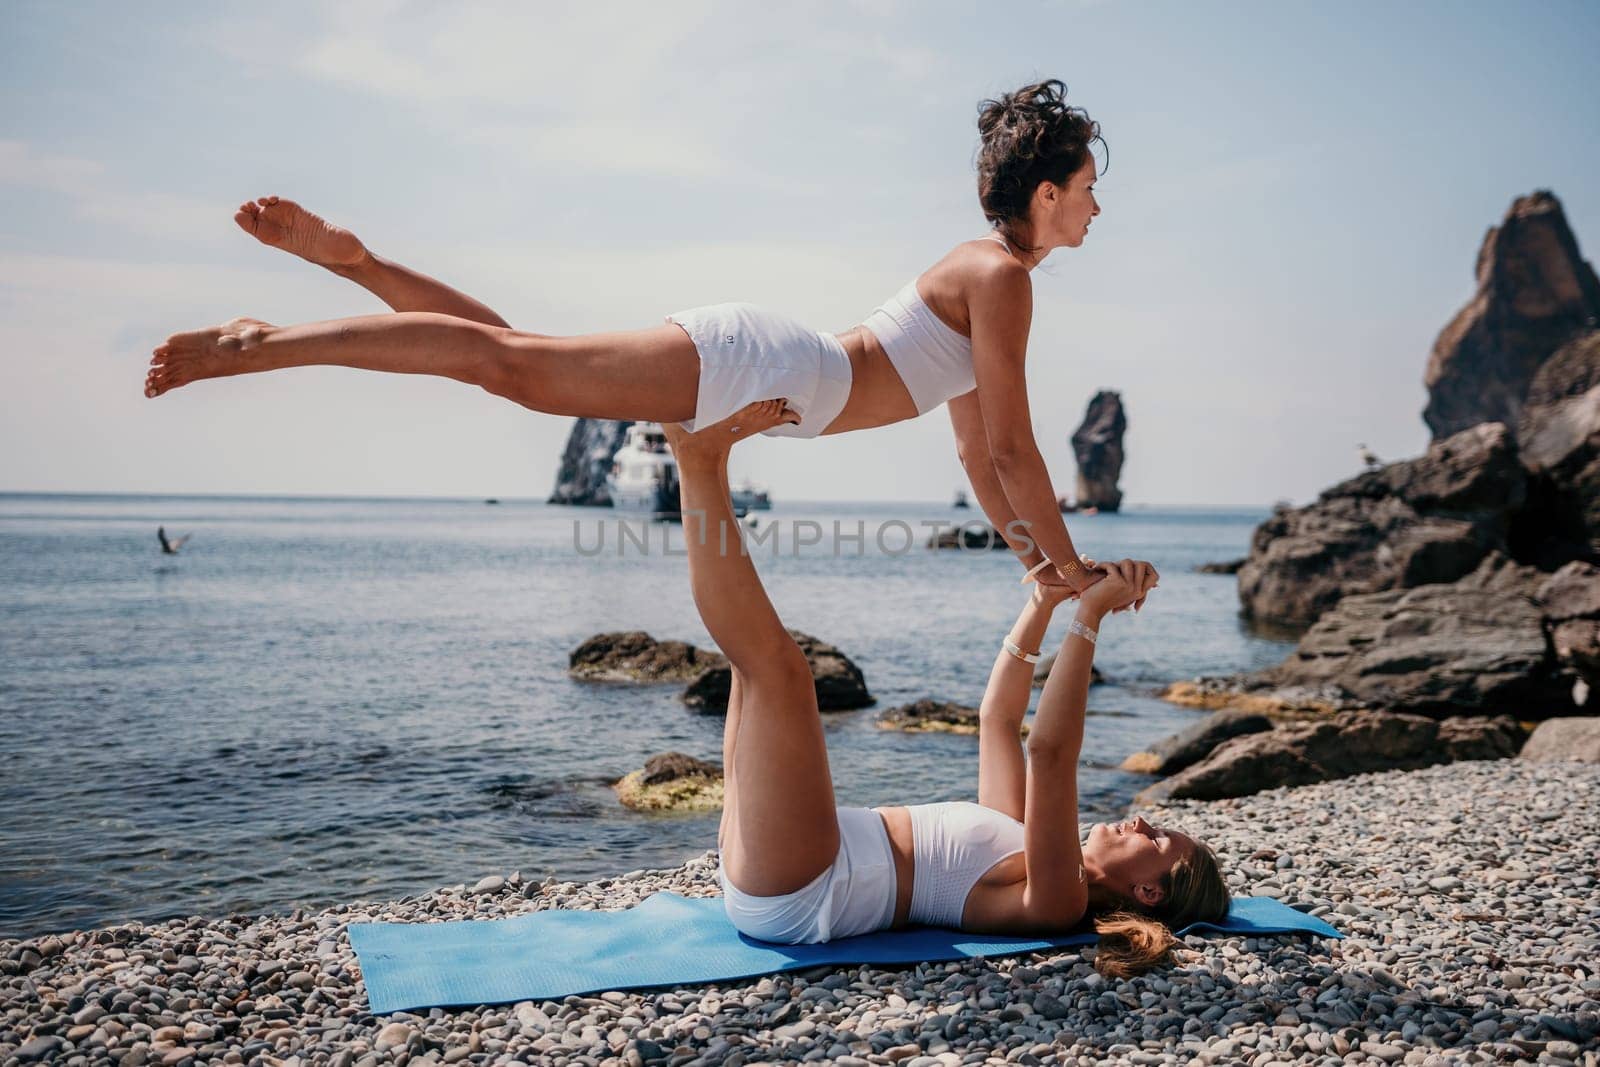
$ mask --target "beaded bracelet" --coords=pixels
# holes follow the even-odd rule
[[[1076,618],[1073,618],[1069,624],[1068,629],[1069,634],[1079,634],[1092,644],[1097,644],[1097,631],[1089,627]]]

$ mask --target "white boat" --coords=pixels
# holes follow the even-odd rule
[[[614,509],[647,514],[654,519],[681,521],[679,481],[675,460],[659,423],[639,421],[629,426],[622,446],[614,456],[605,482]],[[746,509],[735,503],[734,510],[736,517],[743,517]]]
[[[758,486],[747,479],[740,486],[731,490],[731,498],[736,511],[741,508],[748,511],[759,510],[770,510],[772,506],[768,490]]]

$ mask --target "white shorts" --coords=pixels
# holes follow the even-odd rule
[[[735,302],[697,307],[665,316],[666,322],[679,324],[694,342],[701,362],[695,419],[681,423],[688,431],[716,423],[753,401],[783,397],[802,418],[798,425],[780,425],[761,432],[768,436],[813,437],[820,435],[844,407],[851,388],[852,370],[847,352],[835,335],[809,329],[796,320],[751,303]]]
[[[892,849],[884,822],[877,810],[858,807],[838,807],[837,812],[841,845],[832,865],[804,888],[784,895],[767,897],[747,895],[731,884],[719,863],[718,871],[728,917],[741,933],[760,940],[788,944],[818,943],[885,929],[893,925],[897,882]]]

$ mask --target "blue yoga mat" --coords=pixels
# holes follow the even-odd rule
[[[373,1014],[437,1006],[469,1006],[551,998],[597,991],[716,981],[829,964],[898,964],[1031,952],[1095,942],[1096,934],[1084,933],[1049,939],[979,937],[948,928],[918,927],[873,933],[812,945],[782,945],[752,939],[738,932],[726,916],[721,897],[693,898],[663,890],[627,910],[545,910],[507,919],[417,923],[351,923],[347,932],[359,959]],[[1242,935],[1296,933],[1336,938],[1344,936],[1329,924],[1267,897],[1235,898],[1223,924],[1194,923],[1179,932],[1208,931]]]

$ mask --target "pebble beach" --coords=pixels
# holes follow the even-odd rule
[[[630,906],[663,889],[693,896],[717,896],[714,851],[669,870],[643,870],[592,882],[527,881],[513,871],[391,902],[357,902],[318,912],[130,923],[0,944],[0,1063],[351,1065],[514,1062],[630,1067],[801,1061],[860,1065],[1282,1063],[1600,1063],[1600,765],[1507,759],[1375,774],[1218,802],[1179,801],[1144,810],[1205,839],[1217,849],[1236,894],[1269,895],[1324,917],[1347,935],[1344,939],[1188,937],[1177,966],[1122,981],[1105,980],[1092,969],[1093,948],[892,968],[830,967],[679,988],[617,991],[470,1008],[371,1015],[346,924],[502,918],[548,908],[609,909]]]

